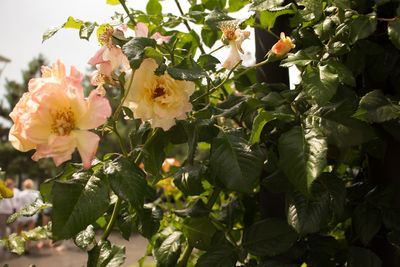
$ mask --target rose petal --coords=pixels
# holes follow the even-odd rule
[[[98,147],[98,143],[100,139],[99,136],[91,132],[87,131],[74,131],[74,134],[76,138],[77,146],[80,155],[82,160],[83,166],[85,169],[89,169],[91,167],[91,163],[96,153]]]
[[[111,107],[107,99],[98,95],[100,93],[96,90],[92,90],[87,100],[87,111],[80,119],[77,123],[77,127],[82,130],[86,130],[95,128],[105,123],[107,119],[111,114]]]
[[[137,23],[134,30],[135,30],[135,36],[138,37],[147,37],[148,35],[148,28],[146,24],[142,22],[138,22],[140,23]]]

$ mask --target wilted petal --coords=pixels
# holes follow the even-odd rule
[[[142,22],[138,22],[140,23],[137,23],[134,30],[135,30],[135,36],[138,37],[147,37],[148,35],[148,28],[146,24]]]
[[[108,61],[103,59],[103,54],[107,46],[102,46],[100,50],[98,50],[94,56],[88,61],[88,64],[93,65],[102,64],[100,63],[105,63]]]
[[[231,70],[241,59],[241,58],[235,41],[230,41],[229,43],[229,47],[228,56],[222,65],[222,67]]]
[[[158,45],[164,44],[163,43],[168,41],[171,37],[172,36],[164,36],[162,35],[158,32],[157,32],[150,37],[154,39],[155,39]]]

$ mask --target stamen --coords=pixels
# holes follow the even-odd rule
[[[51,126],[52,132],[59,136],[65,136],[70,134],[75,125],[74,113],[72,112],[71,108],[66,109],[66,108],[62,110],[57,110],[55,114],[53,116],[53,122]]]

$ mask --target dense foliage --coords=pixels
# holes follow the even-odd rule
[[[24,237],[11,236],[7,241],[12,250],[20,253],[24,238],[36,238],[49,235],[55,240],[72,238],[78,247],[88,251],[88,266],[118,266],[124,262],[125,249],[108,241],[109,232],[117,229],[126,240],[134,230],[150,240],[147,255],[152,255],[159,266],[399,266],[400,222],[398,170],[400,131],[399,119],[400,73],[400,4],[394,0],[300,0],[287,2],[282,0],[230,1],[222,0],[190,0],[190,9],[183,13],[178,0],[174,0],[183,15],[163,14],[159,0],[148,0],[146,13],[126,7],[125,1],[107,0],[108,4],[122,4],[128,15],[116,14],[111,25],[125,23],[132,29],[141,22],[146,24],[151,34],[158,32],[171,38],[160,43],[146,36],[126,37],[118,30],[112,34],[112,44],[122,49],[133,72],[151,57],[158,66],[154,74],[162,77],[166,71],[174,80],[195,82],[195,90],[190,99],[192,107],[186,119],[177,120],[173,127],[164,130],[134,117],[134,110],[122,106],[129,93],[127,73],[115,71],[105,85],[119,89],[116,107],[105,125],[96,129],[103,134],[115,134],[120,140],[120,152],[115,151],[93,161],[91,168],[85,170],[81,164],[67,163],[62,174],[41,185],[42,197],[53,205],[51,230],[38,228],[35,233]],[[286,32],[296,46],[289,54],[270,53],[254,67],[239,67],[239,61],[230,71],[220,67],[223,59],[213,56],[226,25],[236,25],[243,30],[247,27],[263,28],[278,38],[279,32],[273,32],[278,17],[289,19],[291,32]],[[296,66],[300,71],[301,80],[292,91],[287,84],[268,84],[255,81],[255,68],[278,59],[282,67]],[[81,38],[86,39],[97,29],[98,38],[109,26],[69,18],[65,24],[46,32],[43,39],[47,39],[63,27],[77,28]],[[187,152],[180,156],[180,166],[162,167],[164,161],[177,147]],[[231,13],[244,8],[253,12],[249,18],[234,19]],[[263,199],[277,199],[274,216],[269,215]],[[118,125],[129,116],[129,135],[119,135]],[[31,214],[39,210],[43,203],[39,200],[20,213]],[[95,240],[94,227],[105,228],[101,240]],[[156,91],[155,99],[163,93]]]

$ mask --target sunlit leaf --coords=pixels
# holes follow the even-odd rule
[[[53,208],[51,216],[53,224],[53,238],[56,240],[72,237],[82,231],[90,224],[95,222],[97,218],[101,216],[109,206],[109,192],[108,185],[101,179],[88,173],[81,172],[73,175],[73,179],[65,181],[56,181],[54,184],[51,195],[51,200],[53,204]]]

